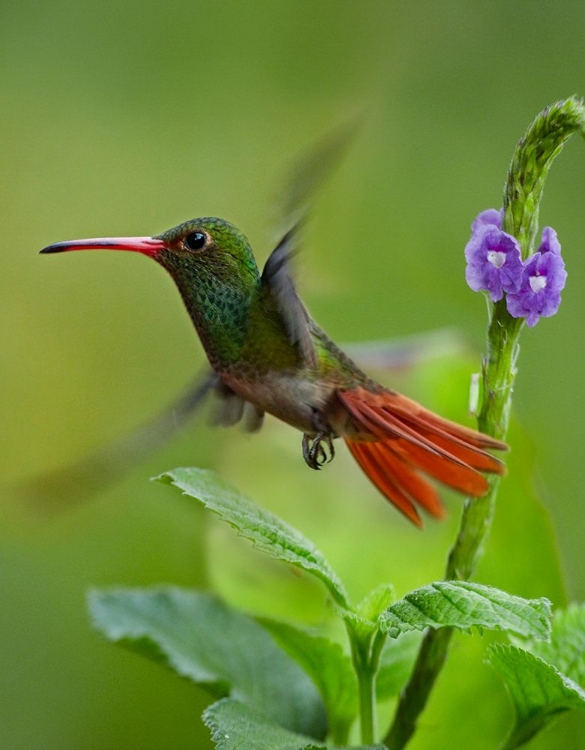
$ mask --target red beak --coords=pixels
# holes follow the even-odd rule
[[[42,249],[40,253],[45,254],[76,250],[98,250],[102,249],[131,251],[141,253],[151,257],[155,257],[159,251],[165,248],[165,244],[162,240],[150,237],[114,237],[112,238],[98,238],[66,241],[53,244]]]

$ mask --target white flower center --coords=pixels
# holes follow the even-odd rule
[[[500,269],[504,264],[506,259],[506,255],[504,252],[494,251],[488,251],[487,256],[489,261],[495,268]]]
[[[531,276],[529,280],[530,286],[533,292],[537,293],[541,291],[546,287],[547,281],[546,276]]]

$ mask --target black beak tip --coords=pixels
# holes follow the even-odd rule
[[[62,246],[58,244],[54,244],[46,247],[40,250],[38,254],[50,254],[59,252],[63,250]]]

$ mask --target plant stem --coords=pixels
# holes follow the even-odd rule
[[[375,676],[368,667],[364,665],[360,671],[358,676],[360,707],[360,717],[361,739],[362,744],[366,745],[370,745],[374,743],[374,738],[376,718],[375,689]]]
[[[346,625],[351,647],[352,662],[358,685],[360,714],[360,737],[363,745],[373,744],[376,723],[375,682],[375,676],[370,667],[369,653],[371,637],[365,640],[360,638],[352,626],[346,620]]]
[[[362,745],[369,745],[374,744],[377,724],[376,717],[376,677],[378,672],[380,659],[387,637],[387,633],[377,630],[374,635],[370,633],[365,637],[360,637],[350,624],[346,622],[351,647],[352,661],[358,684],[360,711],[360,737]]]
[[[488,331],[487,354],[483,361],[482,374],[482,404],[478,419],[478,424],[481,431],[499,439],[505,439],[507,433],[516,371],[516,360],[518,352],[518,337],[523,324],[523,320],[511,318],[502,300],[494,306],[493,314]],[[482,546],[491,527],[495,501],[499,487],[500,476],[491,476],[489,491],[484,497],[466,500],[458,536],[448,558],[445,575],[445,580],[467,580],[472,576],[482,552]]]
[[[478,422],[481,430],[499,439],[503,439],[507,432],[513,387],[516,371],[515,363],[518,347],[517,340],[522,322],[510,317],[504,304],[498,303],[494,308],[488,331],[488,349],[482,370],[483,397]],[[424,709],[435,682],[445,662],[453,630],[446,629],[428,630],[424,638],[410,679],[401,696],[395,717],[385,742],[390,750],[402,750],[415,731],[418,718]],[[445,580],[467,580],[472,576],[491,526],[495,501],[499,485],[499,476],[491,479],[489,492],[481,498],[466,501],[458,535],[448,559],[445,576]]]

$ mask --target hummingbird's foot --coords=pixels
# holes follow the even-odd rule
[[[303,457],[309,467],[315,470],[320,470],[325,463],[329,462],[334,458],[335,452],[331,435],[329,432],[320,431],[313,438],[306,434],[303,434],[302,445]],[[327,446],[326,450],[323,444]]]

